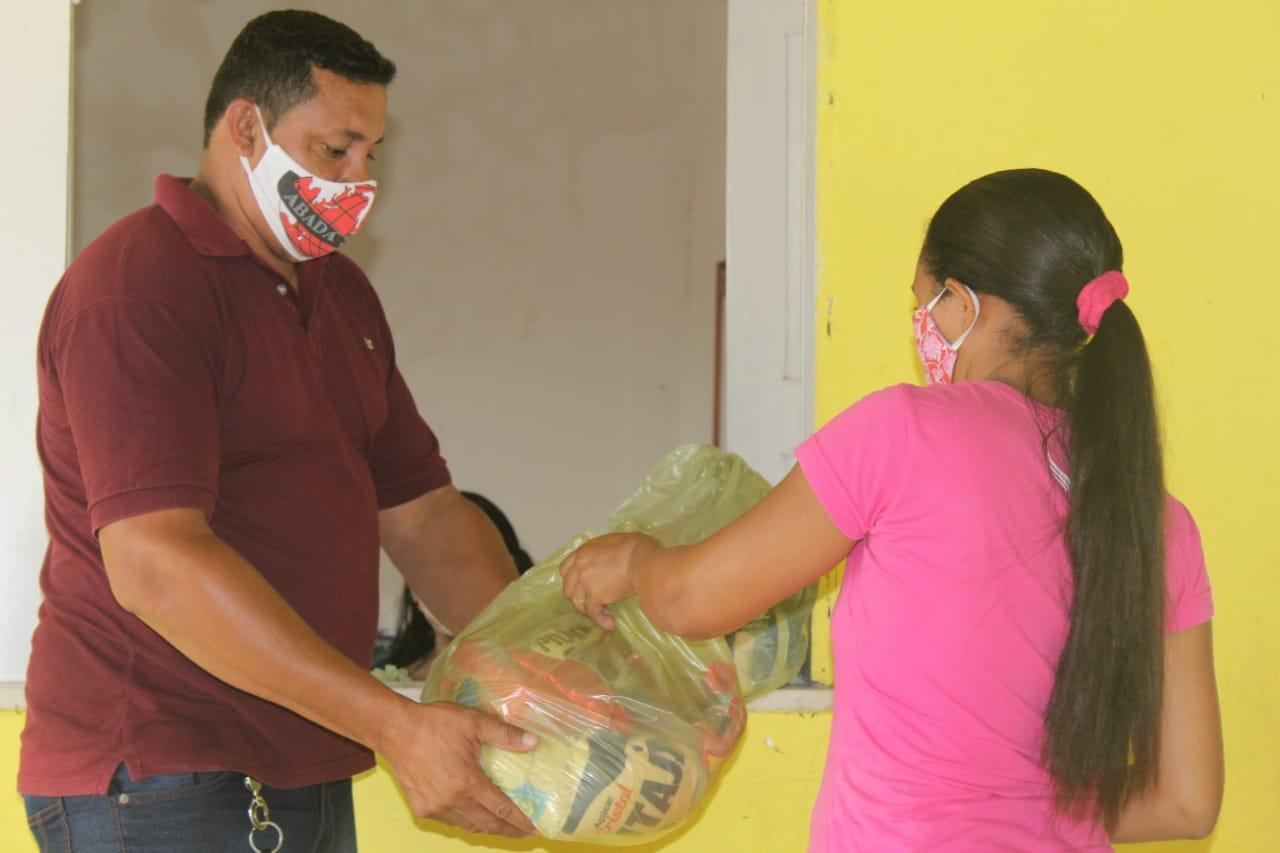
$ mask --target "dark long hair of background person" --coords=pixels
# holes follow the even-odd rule
[[[437,638],[434,628],[414,602],[411,591],[406,587],[402,596],[396,634],[386,654],[377,661],[377,665],[393,665],[399,667],[407,667],[421,660],[434,650]],[[519,574],[523,574],[534,565],[534,561],[521,545],[513,526],[504,513],[486,497],[476,493],[463,491],[462,495],[482,510],[489,518],[498,530]]]
[[[1165,606],[1163,469],[1150,364],[1141,329],[1126,303],[1117,300],[1103,315],[1095,335],[1090,339],[1079,324],[1076,299],[1083,285],[1105,272],[1123,269],[1123,250],[1116,232],[1093,197],[1076,182],[1050,171],[1026,169],[994,173],[968,184],[945,201],[929,226],[920,259],[940,283],[951,277],[981,293],[996,295],[1016,308],[1029,329],[1022,346],[1029,357],[1042,358],[1066,423],[1046,436],[1046,447],[1066,458],[1070,481],[1070,501],[1065,533],[1074,581],[1069,633],[1057,667],[1048,710],[1043,761],[1055,782],[1059,808],[1070,813],[1096,806],[1105,825],[1113,826],[1124,803],[1156,780],[1160,734]]]

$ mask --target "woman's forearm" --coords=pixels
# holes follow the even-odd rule
[[[1193,810],[1181,807],[1178,802],[1154,789],[1132,800],[1123,808],[1116,826],[1110,835],[1112,843],[1128,843],[1203,838],[1212,832],[1216,815],[1197,814]]]

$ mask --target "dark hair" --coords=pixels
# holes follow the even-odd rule
[[[214,76],[205,106],[203,145],[207,147],[214,129],[232,101],[238,98],[249,98],[264,109],[269,131],[286,112],[315,96],[312,68],[323,68],[355,83],[389,85],[396,73],[396,67],[369,42],[347,26],[317,13],[306,11],[286,10],[269,12],[251,20],[235,39]]]
[[[406,587],[402,596],[396,635],[384,657],[380,658],[378,665],[389,664],[400,667],[408,667],[433,652],[437,638],[434,628],[414,602],[412,592]],[[463,491],[462,495],[482,510],[498,530],[519,574],[523,574],[534,566],[534,561],[521,545],[512,524],[504,513],[488,499],[476,493]]]
[[[1099,205],[1085,189],[1067,177],[1045,170],[1023,169],[995,173],[971,182],[945,201],[929,225],[921,256],[925,269],[941,283],[950,278],[1010,303],[1025,323],[1025,338],[1014,343],[1043,371],[1066,417],[1058,429],[1046,431],[1046,449],[1066,457],[1070,480],[1069,512],[1064,531],[1074,582],[1069,633],[1058,663],[1047,713],[1043,761],[1055,782],[1059,809],[1076,813],[1093,809],[1110,828],[1127,800],[1152,784],[1157,774],[1162,689],[1165,599],[1163,513],[1165,497],[1162,458],[1150,364],[1141,329],[1126,303],[1117,300],[1105,313],[1092,339],[1079,323],[1076,299],[1083,286],[1102,273],[1123,268],[1123,252],[1119,238]]]

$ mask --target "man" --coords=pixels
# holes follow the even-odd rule
[[[272,825],[250,837],[267,850],[284,834],[291,849],[354,850],[350,777],[373,766],[372,749],[385,756],[416,812],[476,831],[521,836],[533,828],[477,767],[480,743],[524,751],[533,738],[496,720],[450,704],[418,705],[379,684],[367,671],[376,625],[379,545],[444,625],[458,631],[516,574],[501,538],[486,517],[455,491],[434,435],[420,417],[395,363],[391,335],[374,291],[354,263],[333,251],[362,226],[378,188],[368,169],[384,130],[392,63],[348,27],[314,13],[287,11],[255,18],[237,37],[214,78],[206,108],[204,153],[195,179],[158,178],[155,205],[125,217],[79,254],[51,297],[39,341],[40,443],[51,544],[40,576],[44,597],[30,661],[19,782],[37,840],[45,850],[239,849],[250,829],[246,775],[261,782]]]

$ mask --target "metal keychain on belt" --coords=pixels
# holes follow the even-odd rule
[[[260,851],[254,841],[254,833],[263,832],[274,828],[279,838],[269,853],[278,853],[283,845],[284,835],[283,831],[279,825],[270,820],[268,804],[261,793],[261,783],[247,775],[244,779],[245,788],[253,795],[248,811],[251,828],[248,838],[250,848],[256,853]]]

